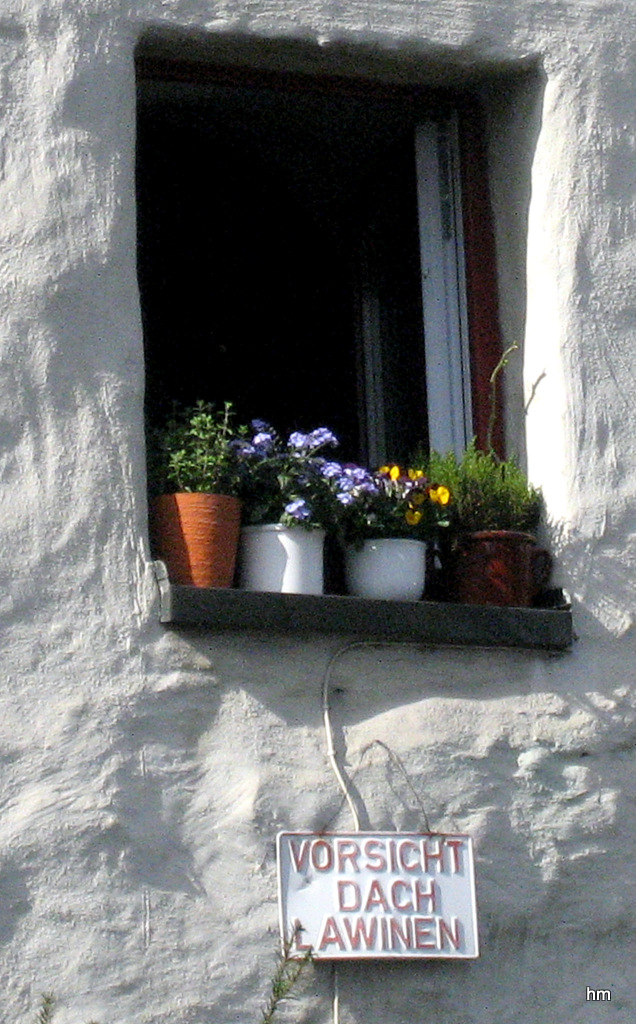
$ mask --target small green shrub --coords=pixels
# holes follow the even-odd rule
[[[279,955],[274,973],[272,977],[270,993],[261,1015],[261,1024],[271,1024],[281,1002],[289,997],[297,984],[304,969],[312,960],[311,950],[307,951],[303,956],[298,958],[291,955],[293,939],[285,941],[282,951]],[[40,1007],[35,1020],[35,1024],[52,1024],[55,1010],[55,998],[51,993],[42,994]],[[94,1020],[87,1024],[97,1024]]]
[[[53,1019],[54,1007],[54,997],[50,994],[43,994],[40,1008],[36,1017],[36,1024],[51,1024]]]
[[[262,1012],[262,1024],[272,1024],[276,1012],[281,1001],[289,996],[297,984],[304,969],[312,960],[312,954],[310,949],[301,958],[293,958],[291,954],[293,939],[285,941],[282,952],[279,956],[276,968],[272,979],[270,996]]]
[[[35,1024],[52,1024],[55,1007],[55,999],[53,995],[49,993],[42,994],[40,1007],[36,1016]],[[96,1024],[96,1022],[92,1021],[87,1024]]]
[[[154,492],[190,492],[235,494],[238,483],[238,467],[235,449],[231,442],[238,434],[234,427],[231,402],[226,402],[221,410],[210,403],[198,401],[195,405],[176,411],[163,428],[155,431],[149,441],[149,464],[152,470],[152,484]]]
[[[434,452],[430,455],[426,468],[427,475],[434,484],[446,486],[452,494],[448,511],[451,529],[456,535],[484,530],[511,530],[534,533],[538,527],[542,506],[541,492],[529,484],[524,473],[514,459],[500,460],[493,451],[480,451],[473,440],[459,460],[452,451],[444,455]]]

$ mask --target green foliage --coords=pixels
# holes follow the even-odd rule
[[[243,522],[252,525],[279,523],[287,527],[334,529],[338,509],[336,481],[326,470],[331,466],[340,466],[325,458],[324,449],[338,446],[337,438],[327,427],[319,427],[308,433],[293,431],[285,441],[272,426],[261,420],[254,420],[248,437],[236,446],[240,465],[240,483],[238,493],[243,505]]]
[[[42,1001],[37,1015],[35,1024],[51,1024],[53,1019],[55,999],[51,994],[42,994]]]
[[[35,1024],[52,1024],[55,1007],[55,1000],[52,994],[43,994],[41,998],[41,1004],[35,1020]],[[92,1021],[88,1024],[96,1024],[96,1022]]]
[[[496,393],[497,379],[507,365],[510,355],[519,348],[514,344],[505,350],[490,376],[490,412],[487,440],[487,451],[479,450],[474,439],[459,460],[452,451],[444,455],[435,452],[421,462],[433,484],[446,486],[452,492],[449,507],[449,524],[454,535],[458,535],[486,530],[507,530],[534,533],[538,526],[542,508],[541,492],[530,485],[525,475],[514,459],[501,460],[493,450],[492,441],[496,419]]]
[[[262,1012],[262,1024],[271,1024],[281,1001],[290,996],[306,966],[313,960],[311,950],[307,950],[302,957],[293,957],[291,953],[293,940],[285,940],[282,953],[279,957],[275,971],[272,979],[270,996]]]
[[[452,494],[449,509],[450,527],[457,534],[488,530],[511,530],[534,533],[541,515],[542,501],[540,491],[531,486],[515,460],[500,460],[493,451],[480,451],[473,440],[459,460],[452,452],[442,455],[433,451],[427,462],[426,471],[433,484],[446,486]]]
[[[291,995],[305,968],[312,960],[311,950],[307,950],[302,957],[292,957],[293,938],[284,942],[282,952],[279,956],[272,979],[270,995],[262,1011],[262,1024],[271,1024],[274,1018],[280,1003]],[[52,1024],[55,1010],[55,1000],[52,994],[43,994],[41,998],[41,1004],[35,1020],[35,1024]],[[94,1020],[88,1024],[97,1024]]]
[[[232,442],[238,432],[234,429],[231,403],[226,402],[222,409],[216,409],[213,404],[199,401],[194,405],[176,412],[168,421],[163,429],[156,432],[151,441],[154,459],[154,490],[171,492],[194,492],[224,494],[235,494],[237,486],[237,458]]]
[[[342,480],[346,483],[349,476],[349,487],[342,493],[346,501],[340,505],[339,514],[340,533],[345,543],[361,548],[365,540],[381,538],[408,539],[430,541],[436,538],[440,529],[448,526],[448,510],[447,497],[431,486],[424,472],[418,468],[403,468],[395,464],[382,466],[374,474],[360,467],[344,467]]]

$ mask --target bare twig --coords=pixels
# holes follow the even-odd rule
[[[493,451],[492,440],[495,426],[497,409],[496,400],[496,389],[498,376],[507,364],[510,354],[519,348],[518,344],[514,343],[505,350],[490,377],[490,411],[487,435],[487,451]]]

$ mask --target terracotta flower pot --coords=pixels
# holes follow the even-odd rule
[[[548,552],[538,547],[532,534],[503,530],[476,532],[465,537],[457,554],[455,568],[457,583],[457,596],[460,602],[472,604],[527,607],[532,605],[534,598],[541,588],[546,585],[550,574],[551,560]]]
[[[240,526],[241,501],[232,496],[203,493],[179,493],[158,496],[153,503],[152,528],[153,545],[158,557],[166,563],[169,577],[172,583],[200,587],[230,587],[233,582]]]

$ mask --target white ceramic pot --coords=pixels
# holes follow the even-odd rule
[[[242,527],[239,551],[239,586],[245,590],[308,594],[322,594],[324,585],[323,554],[325,534],[322,530],[294,527],[290,528],[277,524]]]
[[[426,544],[421,541],[397,538],[366,540],[360,550],[350,545],[346,552],[346,580],[348,593],[361,597],[395,600],[419,600],[424,593],[425,576]]]

